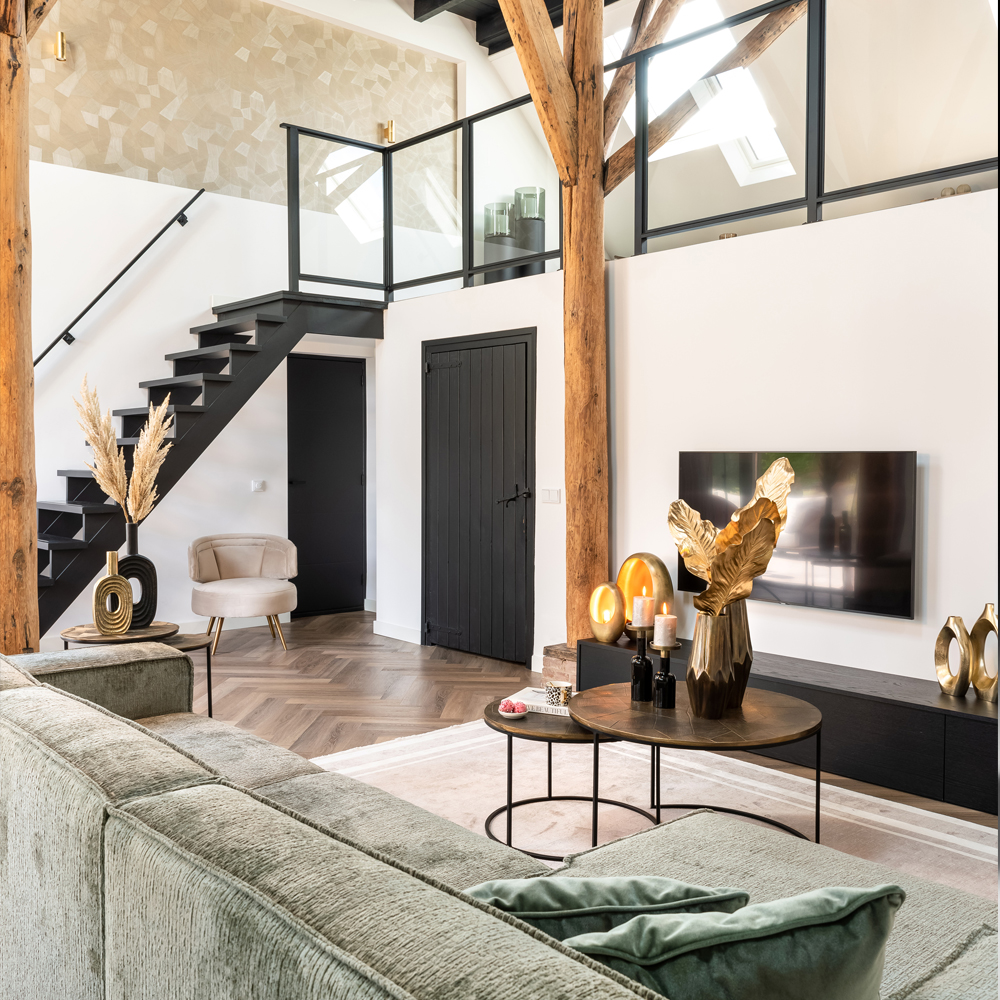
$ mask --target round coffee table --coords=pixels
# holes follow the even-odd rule
[[[539,802],[562,801],[592,801],[591,796],[553,794],[552,768],[552,743],[594,743],[594,786],[596,795],[599,744],[605,742],[616,742],[618,737],[600,735],[583,728],[565,716],[530,712],[522,719],[507,719],[500,715],[498,706],[503,699],[497,699],[484,709],[483,718],[487,725],[507,736],[507,803],[489,814],[485,823],[485,832],[490,839],[500,842],[498,837],[492,832],[492,822],[501,814],[506,813],[506,845],[512,846],[512,817],[514,808]],[[514,738],[547,743],[547,795],[513,801],[513,778],[512,774],[513,742]],[[629,809],[654,822],[654,816],[642,808],[616,800],[601,798],[593,800],[593,820],[592,839],[596,846],[598,803]],[[516,848],[524,853],[541,860],[562,861],[563,857]]]
[[[614,684],[585,690],[572,697],[569,703],[570,718],[589,731],[594,742],[594,797],[598,795],[598,741],[609,738],[653,747],[656,823],[665,808],[706,808],[750,818],[775,826],[804,839],[805,835],[786,824],[746,811],[703,804],[662,803],[660,792],[660,748],[749,751],[795,743],[815,736],[815,842],[820,840],[820,744],[822,716],[818,708],[800,699],[757,688],[747,688],[742,708],[726,712],[720,720],[696,718],[690,707],[685,685],[677,684],[675,709],[659,710],[650,703],[631,702],[630,684]],[[595,803],[594,826],[596,832],[597,816]]]

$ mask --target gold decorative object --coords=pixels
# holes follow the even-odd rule
[[[736,709],[741,707],[746,689],[753,659],[753,653],[749,630],[746,603],[744,598],[732,603],[724,610],[730,624],[730,634],[734,674],[734,682],[730,690],[727,708]]]
[[[946,694],[960,698],[965,696],[969,687],[972,656],[971,640],[961,616],[950,616],[938,635],[935,646],[935,663],[938,680],[942,691]],[[952,675],[949,664],[949,648],[952,641],[957,641],[959,645],[960,657],[958,673]]]
[[[389,144],[395,143],[395,137],[394,120],[389,118],[382,130],[382,138]]]
[[[616,643],[625,629],[625,600],[622,592],[616,583],[609,581],[598,586],[591,595],[589,607],[590,626],[594,636],[599,642]]]
[[[673,585],[668,569],[660,558],[648,552],[637,552],[626,558],[619,571],[616,582],[623,595],[625,614],[624,632],[632,639],[637,638],[640,632],[648,639],[653,638],[653,628],[634,629],[631,624],[634,596],[652,596],[654,600],[654,614],[668,614],[672,612],[674,597]]]
[[[964,194],[971,193],[972,190],[970,184],[964,183],[959,185],[956,189],[956,194],[960,195]]]
[[[110,550],[107,554],[107,575],[98,580],[93,590],[93,609],[94,623],[99,632],[106,635],[118,635],[128,631],[132,623],[133,598],[131,586],[128,580],[118,574],[118,553]],[[113,601],[115,605],[113,609],[108,607]]]
[[[697,718],[719,719],[727,707],[731,691],[736,682],[733,666],[733,657],[728,616],[699,613],[696,620],[693,641],[686,674],[686,683],[692,711]]]
[[[996,675],[990,676],[985,665],[985,643],[990,632],[997,636],[997,617],[994,604],[988,603],[970,632],[971,650],[970,682],[975,691],[977,699],[996,704],[998,700],[998,679]]]
[[[56,61],[63,62],[67,62],[67,50],[66,37],[64,32],[60,30],[56,35],[56,42],[54,48],[54,54]]]

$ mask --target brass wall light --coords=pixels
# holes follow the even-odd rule
[[[55,48],[55,57],[56,61],[63,62],[67,61],[67,46],[65,33],[62,31],[58,31],[56,37]]]
[[[383,138],[390,144],[395,142],[394,120],[389,119],[383,129]]]

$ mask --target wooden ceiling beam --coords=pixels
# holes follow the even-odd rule
[[[26,40],[30,42],[46,16],[55,4],[56,0],[25,0],[26,26]]]
[[[750,65],[793,24],[807,12],[807,0],[799,2],[769,14],[740,41],[732,50],[700,79],[707,79],[732,70]],[[650,154],[662,147],[699,109],[693,94],[689,90],[649,123],[648,146]],[[609,193],[635,171],[635,139],[615,151],[607,161],[605,171],[605,194]]]
[[[501,7],[559,176],[563,184],[575,185],[577,176],[577,105],[576,92],[565,63],[547,10],[542,0],[500,0]]]

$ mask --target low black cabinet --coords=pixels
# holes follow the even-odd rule
[[[794,696],[814,704],[823,714],[823,770],[846,777],[985,812],[997,814],[997,706],[975,700],[972,692],[963,700],[942,695],[936,681],[907,678],[849,667],[756,652],[749,685]],[[582,639],[577,646],[577,690],[628,681],[635,643],[606,644]],[[811,748],[805,744],[757,751],[766,756],[806,766],[812,766]],[[671,657],[672,671],[682,684],[691,642],[684,640]]]

